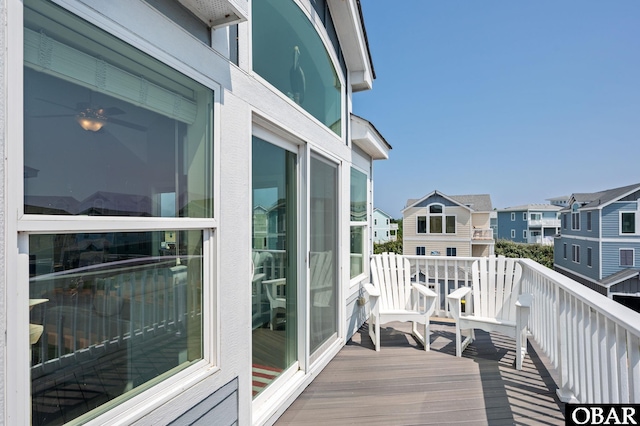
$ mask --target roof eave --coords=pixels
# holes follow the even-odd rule
[[[351,116],[351,139],[353,143],[373,158],[373,160],[384,160],[389,158],[389,152],[392,148],[371,122],[353,114]]]
[[[354,92],[366,90],[371,90],[375,77],[375,73],[372,62],[361,8],[359,0],[328,0],[328,4],[347,67],[349,71],[349,78],[353,93]]]

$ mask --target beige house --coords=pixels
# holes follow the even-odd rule
[[[410,255],[478,257],[494,254],[494,245],[493,232],[490,226],[490,214],[492,210],[492,204],[489,194],[452,196],[446,195],[436,190],[419,199],[409,199],[403,212],[403,254]]]

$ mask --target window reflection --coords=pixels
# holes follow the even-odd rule
[[[136,50],[95,29],[78,33],[78,19],[45,2],[31,1],[25,10],[24,95],[25,118],[24,131],[24,158],[25,214],[204,217],[212,217],[211,123],[212,95],[210,90]]]
[[[253,68],[256,72],[288,97],[337,134],[341,136],[341,104],[342,86],[326,48],[316,30],[307,17],[292,0],[263,0],[253,2]]]
[[[95,416],[105,410],[104,403],[119,398],[127,398],[156,383],[165,376],[202,358],[202,233],[198,231],[167,231],[156,232],[30,235],[30,300],[32,423],[38,425],[61,424],[84,415]]]

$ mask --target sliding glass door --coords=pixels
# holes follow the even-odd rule
[[[310,296],[309,306],[310,310],[310,349],[312,357],[333,336],[337,336],[337,280],[338,214],[338,169],[336,164],[327,161],[319,157],[312,156],[310,163],[310,276],[309,282]]]
[[[253,391],[254,397],[261,392],[286,369],[297,362],[297,227],[297,154],[254,136],[253,141],[252,176],[253,233],[252,244],[252,260],[254,272],[252,282],[252,349]]]

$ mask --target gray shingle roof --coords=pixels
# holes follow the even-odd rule
[[[449,196],[437,190],[430,194],[437,193],[453,200],[460,204],[468,207],[475,211],[490,211],[493,209],[491,199],[489,194],[465,195],[457,195]],[[404,208],[406,208],[426,198],[427,196],[417,199],[408,199]]]

